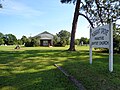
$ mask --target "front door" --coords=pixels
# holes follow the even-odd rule
[[[43,42],[43,46],[48,46],[48,41],[46,40],[44,41]]]

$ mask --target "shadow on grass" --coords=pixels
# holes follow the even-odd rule
[[[25,73],[13,74],[9,76],[2,76],[0,77],[1,87],[0,85],[1,89],[1,90],[4,89],[11,87],[12,89],[14,88],[20,90],[58,90],[56,89],[63,90],[73,90],[77,89],[73,86],[75,85],[72,85],[62,73],[55,69],[51,69],[53,70],[49,70],[36,72],[29,73],[31,72]]]
[[[119,90],[120,88],[120,59],[120,55],[114,55],[115,69],[114,73],[109,73],[108,68],[108,54],[103,53],[99,53],[93,52],[93,63],[91,66],[89,63],[89,51],[87,50],[82,50],[74,52],[59,50],[27,50],[23,51],[0,51],[0,63],[1,67],[0,86],[1,89],[11,88],[16,89],[23,90],[58,90],[76,90],[75,86],[69,82],[63,74],[52,65],[56,63],[61,64],[63,68],[65,68],[68,72],[69,73],[74,76],[79,80],[80,80],[85,87],[89,90],[97,90],[95,89],[101,90],[99,89],[106,90],[106,89],[113,90],[111,89]]]
[[[68,69],[68,72],[74,76],[79,80],[80,80],[87,90],[120,90],[120,55],[116,54],[114,56],[114,71],[111,73],[110,73],[108,68],[109,62],[109,57],[107,53],[103,53],[93,52],[93,63],[91,66],[89,63],[89,52],[87,51],[81,50],[79,53],[80,56],[76,55],[78,56],[75,58],[69,58],[67,59],[72,59],[66,63],[64,61],[63,64],[64,62],[63,66],[67,71]]]
[[[93,61],[98,62],[99,62],[107,64],[109,63],[109,53],[102,53],[98,51],[94,51],[93,54],[93,58],[94,56]],[[115,54],[114,53],[113,58],[114,65],[120,65],[120,54]]]
[[[57,63],[61,63],[65,61],[67,56],[67,52],[59,50],[28,50],[24,51],[0,51],[0,65],[1,65],[0,69],[1,73],[0,78],[0,87],[2,90],[6,89],[10,89],[27,90],[58,90],[56,89],[63,90],[76,90],[76,88],[73,84],[69,82],[65,76],[58,70],[57,71],[53,65],[53,64]],[[65,59],[59,59],[63,57],[65,57]]]

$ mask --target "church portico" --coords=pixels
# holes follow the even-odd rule
[[[40,46],[53,46],[53,40],[49,39],[40,39]]]

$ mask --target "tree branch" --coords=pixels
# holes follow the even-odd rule
[[[78,14],[86,18],[90,24],[92,28],[94,28],[93,24],[89,18],[83,14],[81,13]]]
[[[96,6],[97,4],[97,8],[98,12],[97,10],[98,14],[98,15],[100,19],[100,21],[103,25],[103,21],[101,17],[102,15],[101,14],[101,10],[99,9],[101,9],[98,3],[99,3],[98,0],[95,0]]]
[[[0,8],[2,8],[2,4],[0,4]]]

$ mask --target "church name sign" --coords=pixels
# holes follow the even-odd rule
[[[105,25],[92,29],[90,29],[90,64],[92,64],[92,50],[93,46],[95,48],[108,48],[109,50],[109,71],[112,72],[113,70],[113,24],[111,23],[106,25]]]
[[[101,48],[109,48],[109,25],[107,25],[105,26],[99,27],[92,30],[91,29],[92,33],[91,31],[91,37],[92,47]]]

